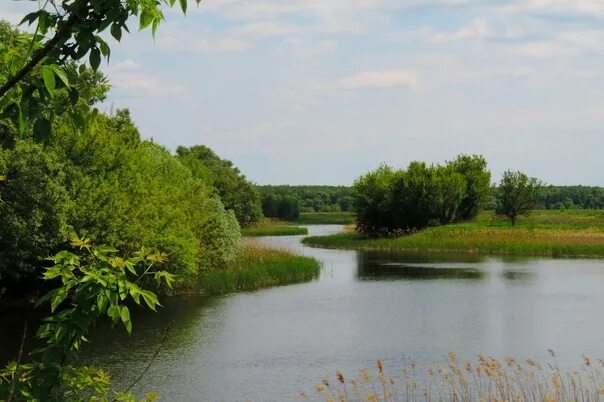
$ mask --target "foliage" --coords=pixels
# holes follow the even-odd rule
[[[76,367],[69,365],[69,361],[74,357],[82,343],[87,341],[88,334],[99,318],[108,317],[113,324],[121,323],[130,334],[132,327],[130,310],[127,304],[131,302],[155,310],[160,304],[155,294],[139,285],[143,278],[152,277],[158,286],[163,285],[171,286],[174,280],[173,274],[155,268],[166,260],[166,255],[158,252],[139,251],[129,258],[118,257],[115,249],[107,247],[91,247],[88,240],[76,238],[71,243],[81,251],[80,255],[65,251],[60,252],[50,259],[54,265],[45,270],[44,279],[59,285],[39,300],[39,304],[50,303],[51,315],[44,319],[36,335],[44,341],[44,345],[31,353],[31,361],[24,363],[18,362],[10,364],[0,372],[0,393],[16,399],[53,401],[80,400],[86,394],[90,400],[107,400],[114,397],[118,400],[135,400],[130,393],[118,393],[111,395],[109,376],[103,370],[91,367]]]
[[[240,256],[231,262],[226,269],[212,271],[203,276],[200,281],[202,289],[209,294],[217,295],[232,292],[253,290],[266,287],[296,283],[312,280],[318,276],[320,271],[320,263],[313,258],[296,255],[285,251],[270,249],[253,245],[247,245]]]
[[[82,115],[78,109],[80,92],[71,85],[86,73],[87,68],[74,68],[74,63],[86,58],[92,70],[97,71],[103,57],[109,60],[110,48],[101,35],[108,29],[113,38],[120,41],[124,31],[128,32],[127,21],[138,18],[140,30],[150,26],[154,35],[163,17],[160,6],[164,4],[172,7],[176,0],[66,0],[58,4],[53,1],[40,2],[40,9],[25,16],[21,23],[36,24],[34,35],[16,34],[3,27],[0,31],[0,103],[0,117],[10,118],[22,132],[32,126],[37,138],[47,141],[51,134],[53,116],[62,114],[68,111],[74,125],[82,122]],[[39,113],[48,110],[46,105],[53,102],[58,92],[67,94],[65,108],[48,113]],[[179,0],[182,11],[186,12],[187,0]]]
[[[480,155],[461,155],[449,164],[453,169],[464,177],[466,182],[465,195],[461,200],[458,213],[458,218],[462,220],[470,220],[475,218],[489,196],[491,183],[491,175],[487,168],[486,160]]]
[[[230,161],[221,159],[208,147],[201,145],[190,147],[177,147],[177,154],[180,159],[193,173],[194,177],[203,180],[215,188],[226,209],[234,212],[240,225],[244,227],[256,223],[262,216],[260,197],[254,185],[247,180],[243,174]]]
[[[518,216],[527,214],[536,207],[537,197],[542,186],[542,183],[537,178],[529,177],[525,174],[521,172],[505,171],[497,189],[497,205],[496,212],[507,217],[514,226]]]
[[[299,186],[283,185],[267,185],[259,187],[264,204],[264,199],[271,196],[282,197],[286,196],[295,197],[299,200],[301,212],[345,212],[349,211],[352,205],[352,201],[350,197],[350,188],[343,186],[321,186],[303,185]]]
[[[604,208],[604,188],[600,187],[578,186],[546,186],[541,189],[537,199],[537,204],[542,206],[547,209],[575,209],[579,208],[588,209],[600,209]]]
[[[294,221],[299,217],[300,211],[300,204],[299,199],[295,196],[268,194],[262,199],[262,208],[264,216],[271,218],[276,218],[289,221]]]
[[[373,236],[390,236],[417,229],[440,224],[446,224],[475,217],[489,193],[490,189],[488,182],[491,174],[486,170],[486,163],[482,157],[461,155],[455,160],[444,165],[433,165],[429,166],[422,162],[411,162],[406,170],[393,170],[390,166],[382,165],[376,170],[365,175],[356,180],[352,189],[352,195],[357,216],[357,227],[361,233]]]
[[[5,178],[0,184],[0,282],[14,291],[16,283],[34,280],[38,276],[37,271],[42,259],[49,255],[68,241],[70,233],[69,218],[71,207],[68,193],[64,185],[65,180],[64,165],[57,156],[47,152],[39,145],[28,142],[19,141],[10,149],[0,149],[0,175]]]
[[[68,175],[68,189],[74,202],[78,206],[69,220],[76,232],[84,233],[97,243],[110,244],[124,251],[132,252],[143,245],[164,250],[171,257],[166,269],[177,274],[182,282],[194,281],[200,270],[223,265],[234,256],[238,247],[239,228],[232,214],[225,211],[219,199],[212,194],[212,189],[194,177],[190,170],[163,148],[149,141],[141,141],[138,131],[132,122],[127,111],[118,111],[115,116],[100,116],[85,133],[77,135],[67,129],[55,140],[55,150],[66,158],[69,164]]]

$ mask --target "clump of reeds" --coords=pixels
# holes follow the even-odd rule
[[[246,242],[240,255],[226,267],[207,272],[200,279],[200,287],[205,293],[215,295],[239,291],[248,291],[268,287],[308,281],[318,277],[320,270],[320,263],[316,259],[295,254],[287,251],[268,248],[250,242]]]
[[[588,356],[583,356],[583,363],[578,371],[564,372],[559,368],[555,353],[548,349],[552,360],[544,364],[530,359],[525,362],[520,362],[510,356],[502,361],[495,358],[479,355],[475,361],[460,361],[455,353],[449,353],[443,365],[419,371],[414,360],[397,374],[388,373],[379,359],[374,374],[365,369],[361,369],[357,378],[347,378],[341,371],[336,372],[336,382],[325,379],[315,387],[314,393],[302,393],[302,398],[332,402],[414,402],[418,401],[493,402],[511,402],[532,401],[555,402],[580,401],[584,402],[604,400],[604,378],[602,371],[604,360],[598,359],[595,363]]]
[[[250,237],[271,236],[305,235],[308,234],[308,229],[304,227],[292,226],[292,223],[269,219],[265,219],[252,226],[243,228],[241,230],[242,236]]]

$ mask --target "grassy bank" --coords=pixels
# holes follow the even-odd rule
[[[481,214],[475,222],[428,228],[415,234],[394,238],[369,239],[361,236],[352,231],[328,236],[306,238],[303,243],[317,247],[374,250],[394,250],[456,252],[467,252],[489,254],[532,255],[559,257],[604,257],[604,213],[600,211],[537,211],[529,217],[523,218],[513,228],[505,221],[488,212]]]
[[[297,224],[349,224],[355,222],[355,214],[348,212],[321,212],[319,213],[301,213],[299,217],[296,221]]]
[[[285,251],[266,248],[249,244],[244,247],[242,254],[224,270],[213,271],[205,275],[200,281],[201,288],[206,294],[216,295],[240,291],[247,291],[274,286],[310,281],[318,276],[320,271],[320,263],[313,258],[296,255]]]
[[[307,228],[302,227],[292,226],[291,223],[272,220],[266,220],[247,228],[242,228],[241,231],[242,236],[252,237],[269,236],[278,236],[301,235],[309,234]]]

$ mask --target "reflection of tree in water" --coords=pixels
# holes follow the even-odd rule
[[[483,271],[465,266],[454,267],[455,264],[481,261],[482,257],[476,256],[466,256],[458,261],[451,258],[445,260],[450,263],[446,265],[441,265],[443,261],[442,256],[419,254],[379,252],[359,252],[357,255],[357,278],[362,280],[399,279],[415,280],[446,279],[478,280],[484,278],[485,274]],[[431,266],[425,264],[435,264]],[[471,257],[471,261],[467,260]]]
[[[523,271],[515,271],[506,269],[501,272],[502,277],[507,280],[517,282],[528,282],[534,279],[535,275],[533,272]]]

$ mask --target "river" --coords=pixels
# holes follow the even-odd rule
[[[92,336],[92,343],[83,350],[82,361],[87,364],[97,364],[111,371],[116,385],[124,387],[143,371],[154,354],[159,353],[135,390],[155,390],[168,401],[300,401],[299,390],[309,391],[326,376],[333,377],[337,368],[354,376],[360,368],[373,368],[378,357],[390,371],[398,370],[414,358],[420,367],[431,366],[444,361],[447,352],[454,351],[462,358],[473,359],[480,353],[501,357],[548,359],[547,348],[554,349],[562,367],[579,368],[582,354],[598,357],[604,356],[603,325],[604,297],[604,260],[481,257],[474,255],[447,255],[331,250],[304,247],[300,242],[303,236],[263,237],[260,242],[315,257],[324,263],[320,278],[311,282],[213,298],[195,296],[168,298],[158,313],[141,312],[135,316],[133,336],[126,336],[122,328],[99,327]],[[337,225],[308,226],[310,235],[333,233],[342,229]]]

